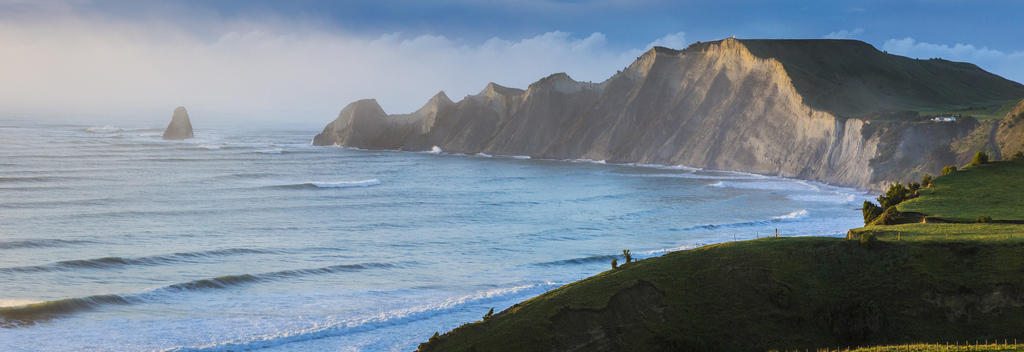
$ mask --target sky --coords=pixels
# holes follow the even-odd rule
[[[424,1],[401,0],[355,1],[186,0],[180,1],[0,0],[0,117],[165,124],[175,106],[186,105],[196,126],[206,122],[317,126],[331,121],[348,102],[374,97],[388,114],[412,112],[442,89],[454,100],[479,92],[489,82],[520,88],[552,73],[565,72],[579,81],[603,81],[654,45],[682,48],[693,42],[728,38],[838,38],[862,40],[890,53],[921,58],[937,57],[972,62],[991,72],[1024,83],[1024,31],[1019,14],[1024,13],[1024,1],[995,0],[839,1],[560,0]]]

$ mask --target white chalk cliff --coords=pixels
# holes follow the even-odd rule
[[[794,177],[841,185],[876,188],[887,182],[918,176],[933,166],[970,157],[940,150],[956,140],[967,136],[978,123],[930,124],[906,121],[882,123],[890,113],[923,106],[956,106],[967,102],[1024,96],[1024,86],[980,70],[975,65],[938,60],[918,60],[882,53],[864,42],[845,40],[725,40],[695,44],[684,50],[654,47],[622,71],[600,83],[577,82],[564,73],[550,75],[521,90],[490,83],[481,92],[454,103],[441,91],[413,114],[386,114],[372,98],[351,103],[312,140],[314,145],[338,145],[372,149],[429,150],[435,145],[449,152],[518,155],[559,159],[585,158],[605,161],[679,165]]]

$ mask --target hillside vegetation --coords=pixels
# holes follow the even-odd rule
[[[975,165],[933,179],[923,188],[894,187],[880,199],[897,223],[884,226],[875,213],[872,226],[851,230],[847,239],[815,237],[771,238],[712,245],[627,264],[551,291],[481,320],[434,337],[419,347],[421,351],[653,351],[700,350],[735,351],[853,349],[860,351],[1021,351],[1019,345],[991,344],[987,341],[1014,341],[1022,337],[1024,324],[1024,225],[1012,223],[976,222],[977,215],[1010,222],[1023,219],[1024,187],[1019,187],[1024,167],[1024,159]],[[969,340],[982,346],[944,348],[946,343],[962,344]],[[921,223],[926,219],[963,222]]]

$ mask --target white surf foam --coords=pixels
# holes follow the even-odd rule
[[[451,297],[439,302],[383,312],[363,317],[318,323],[308,328],[264,335],[247,337],[224,342],[192,347],[180,346],[163,350],[165,351],[232,351],[261,349],[298,342],[314,340],[360,332],[370,331],[384,327],[409,323],[456,311],[468,304],[513,297],[519,295],[534,295],[561,285],[549,281],[542,283],[516,286],[486,290],[463,296]]]
[[[428,152],[434,154],[439,154],[443,152],[443,150],[439,147],[435,145],[436,146],[432,146],[431,150]]]
[[[125,129],[109,125],[104,126],[96,127],[88,127],[85,131],[89,133],[112,133],[123,132]]]
[[[269,149],[263,149],[255,150],[256,153],[265,154],[281,154],[283,150],[280,148],[273,148]]]
[[[808,217],[810,213],[805,209],[800,210],[796,211],[784,215],[772,217],[773,220],[785,220],[800,219]]]

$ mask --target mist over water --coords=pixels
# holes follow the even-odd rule
[[[268,348],[275,351],[334,350],[410,350],[432,335],[478,319],[493,306],[496,311],[569,282],[606,270],[617,253],[628,248],[642,259],[704,244],[766,236],[777,228],[783,235],[841,235],[861,222],[859,203],[866,195],[853,190],[773,177],[675,167],[637,166],[527,159],[513,156],[375,151],[309,146],[315,130],[205,129],[197,123],[195,140],[161,141],[162,126],[59,125],[0,120],[0,295],[0,351],[151,350],[211,351]]]

